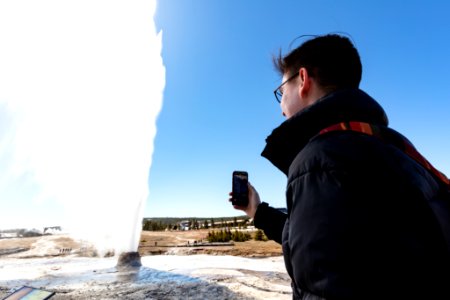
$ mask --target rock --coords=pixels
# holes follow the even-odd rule
[[[139,268],[142,266],[140,254],[137,252],[124,252],[119,255],[116,267],[119,271]]]

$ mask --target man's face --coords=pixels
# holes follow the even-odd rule
[[[289,119],[291,117],[298,112],[304,108],[303,101],[300,96],[300,87],[301,81],[298,76],[287,82],[282,87],[282,92],[283,94],[280,105],[282,112],[283,116]],[[284,74],[282,81],[283,82],[289,79],[289,76],[286,74]]]

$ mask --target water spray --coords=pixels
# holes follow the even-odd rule
[[[153,16],[156,8],[156,1],[123,1],[97,0],[63,1],[53,0],[31,1],[0,2],[0,103],[0,198],[8,209],[2,211],[0,227],[31,226],[20,221],[31,220],[39,227],[60,225],[78,238],[92,242],[100,256],[112,250],[118,256],[122,253],[135,253],[138,247],[144,209],[148,196],[148,177],[153,150],[153,141],[156,134],[156,120],[162,105],[162,94],[165,82],[165,71],[161,57],[162,35],[156,32]],[[131,265],[138,265],[136,260]]]

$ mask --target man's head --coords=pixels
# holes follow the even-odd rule
[[[358,88],[361,79],[362,67],[358,51],[347,37],[334,34],[318,36],[308,40],[285,56],[280,55],[274,58],[274,62],[276,69],[280,72],[283,77],[283,82],[289,80],[279,89],[283,95],[281,103],[283,114],[289,118],[298,111],[311,104],[321,97],[336,90],[351,88]]]

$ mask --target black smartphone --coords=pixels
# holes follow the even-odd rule
[[[246,207],[248,204],[248,173],[245,171],[234,171],[232,175],[232,197],[231,201],[233,205],[236,205]]]

